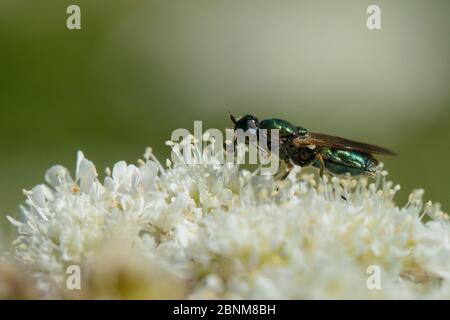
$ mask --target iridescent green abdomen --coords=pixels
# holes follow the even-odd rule
[[[304,128],[294,125],[287,121],[282,119],[265,119],[267,120],[262,120],[259,125],[261,130],[262,129],[268,129],[266,130],[274,129],[278,129],[280,137],[282,137],[294,135],[301,135],[306,133],[307,132]]]
[[[351,150],[322,147],[319,151],[325,163],[325,168],[333,174],[338,175],[344,175],[348,173],[352,176],[365,175],[375,173],[378,162],[371,155]],[[315,167],[320,168],[320,160],[316,160],[311,164]]]

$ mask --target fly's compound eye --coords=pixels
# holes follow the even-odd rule
[[[249,120],[247,123],[249,129],[257,129],[257,124],[255,120]]]
[[[255,135],[257,134],[258,125],[257,125],[256,121],[252,119],[252,120],[247,121],[247,128],[249,129],[247,129],[250,134]]]
[[[237,120],[233,117],[232,119],[235,124],[235,126],[234,130],[240,129],[244,131],[244,132],[251,129],[257,130],[259,125],[258,119],[255,117],[251,115],[247,115],[243,117],[242,117],[238,120]]]

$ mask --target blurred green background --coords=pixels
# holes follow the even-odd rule
[[[0,225],[8,233],[10,229],[3,215],[17,216],[24,199],[22,191],[42,182],[45,170],[53,164],[62,164],[74,171],[76,151],[80,149],[97,165],[99,172],[119,160],[134,162],[141,156],[146,146],[152,146],[161,159],[169,156],[169,150],[163,145],[175,128],[193,128],[193,120],[204,120],[204,128],[229,126],[228,109],[236,114],[254,113],[261,118],[272,117],[286,118],[309,129],[382,145],[396,150],[401,156],[383,159],[392,179],[403,187],[397,201],[404,203],[410,190],[419,187],[426,189],[425,198],[442,203],[444,211],[450,209],[450,39],[450,0],[420,1],[409,0],[387,1],[249,1],[105,1],[47,1],[1,0],[0,8]],[[69,31],[66,27],[66,8],[70,3],[81,6],[82,30]],[[366,9],[371,3],[381,6],[382,30],[371,31],[366,28]]]

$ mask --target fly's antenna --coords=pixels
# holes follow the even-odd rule
[[[230,111],[229,114],[231,120],[235,125],[237,122],[237,120],[231,113]]]

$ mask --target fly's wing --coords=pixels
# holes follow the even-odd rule
[[[360,142],[358,142],[338,137],[319,133],[309,132],[306,137],[299,137],[294,139],[293,144],[299,147],[304,146],[312,146],[310,145],[319,146],[330,147],[342,149],[353,150],[358,151],[363,153],[374,154],[393,155],[397,155],[396,153],[386,148],[378,146]]]

